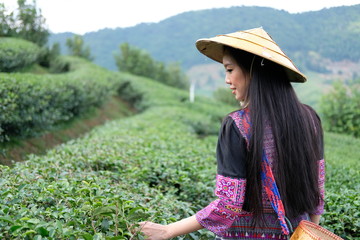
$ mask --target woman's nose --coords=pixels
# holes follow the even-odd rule
[[[225,83],[227,84],[231,84],[231,83],[230,79],[226,76],[225,77]]]

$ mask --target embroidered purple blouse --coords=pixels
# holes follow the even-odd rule
[[[196,213],[196,218],[201,225],[219,236],[225,236],[226,232],[233,224],[236,220],[242,217],[252,215],[242,209],[245,197],[246,181],[246,172],[245,163],[247,147],[245,133],[239,130],[239,122],[234,120],[234,112],[225,118],[220,129],[217,150],[217,170],[215,194],[217,199],[210,203],[208,206]],[[325,164],[322,158],[319,162],[319,178],[318,182],[322,198],[324,199]],[[263,192],[263,198],[264,212],[270,212],[275,213],[266,194]],[[308,214],[315,214],[319,215],[323,213],[324,209],[324,202],[321,200],[319,205],[315,211]],[[271,166],[272,160],[276,160],[272,154],[273,147],[270,146],[266,153]],[[272,139],[271,131],[270,130],[265,138]],[[323,145],[321,138],[319,144]]]

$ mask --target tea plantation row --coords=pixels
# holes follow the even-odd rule
[[[0,143],[10,140],[17,137],[24,137],[33,136],[39,133],[52,128],[56,124],[76,117],[94,107],[100,106],[114,94],[118,81],[115,81],[114,75],[102,68],[95,65],[91,65],[86,61],[81,59],[68,57],[63,61],[67,61],[72,67],[71,71],[65,74],[45,74],[41,75],[20,73],[0,73],[0,114]]]
[[[197,98],[195,103],[189,103],[186,92],[167,87],[147,79],[125,74],[111,73],[111,77],[116,83],[114,88],[123,98],[132,102],[141,112],[135,116],[110,122],[92,131],[83,138],[74,140],[49,151],[45,156],[30,156],[26,162],[15,164],[12,168],[1,166],[0,171],[0,238],[5,239],[143,239],[136,231],[133,225],[142,220],[150,220],[162,223],[174,221],[193,214],[212,200],[216,169],[215,152],[217,133],[222,117],[234,109],[206,98]],[[360,140],[345,136],[326,133],[327,184],[326,213],[323,217],[322,224],[329,229],[349,239],[359,238],[360,226],[359,171],[357,167],[360,154],[358,150]],[[206,229],[183,237],[187,239],[211,239],[211,235]],[[95,67],[89,64],[88,68]]]
[[[0,72],[7,72],[16,70],[30,65],[37,61],[38,57],[40,53],[40,48],[35,44],[31,42],[21,39],[12,38],[4,37],[0,37]]]

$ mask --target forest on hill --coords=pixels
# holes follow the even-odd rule
[[[119,44],[126,42],[147,51],[156,59],[166,62],[180,62],[185,69],[200,64],[209,63],[195,48],[195,41],[200,38],[213,36],[220,33],[227,33],[261,26],[272,35],[274,39],[282,48],[299,66],[302,70],[306,69],[322,71],[321,66],[311,66],[307,60],[310,52],[315,52],[322,57],[335,61],[346,60],[358,62],[360,58],[360,44],[358,40],[360,32],[360,4],[358,5],[337,7],[316,11],[293,14],[280,10],[264,7],[237,7],[213,9],[187,12],[171,17],[157,23],[144,23],[128,28],[104,29],[94,32],[87,33],[83,37],[85,41],[90,47],[95,58],[94,62],[111,70],[116,69],[113,53],[119,51]],[[49,41],[51,44],[58,41],[63,47],[67,38],[71,37],[72,33],[51,34]]]

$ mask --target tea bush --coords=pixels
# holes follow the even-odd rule
[[[327,162],[326,187],[326,196],[325,213],[321,222],[325,227],[346,239],[360,239],[360,177],[360,170],[358,166],[360,157],[360,153],[359,149],[360,143],[360,139],[344,135],[326,132],[325,135],[325,157]]]
[[[0,142],[3,142],[13,137],[22,137],[33,136],[39,133],[42,133],[62,121],[66,121],[87,111],[91,108],[99,106],[117,91],[114,90],[115,83],[113,75],[104,69],[80,59],[74,58],[64,58],[72,67],[72,71],[65,74],[48,74],[40,75],[21,73],[0,73],[0,104],[2,107],[0,110]]]
[[[215,137],[198,138],[184,122],[191,120],[193,112],[189,112],[179,108],[160,107],[148,112],[123,120],[110,122],[104,126],[96,129],[82,139],[74,140],[51,151],[44,157],[32,156],[24,164],[16,164],[12,169],[3,167],[1,175],[1,200],[0,237],[11,238],[85,239],[91,239],[97,236],[101,239],[127,239],[132,236],[131,225],[139,221],[150,219],[163,223],[194,214],[200,206],[204,206],[212,196],[215,174]],[[208,236],[204,231],[202,236]],[[177,115],[181,114],[182,120]]]
[[[23,68],[32,64],[37,61],[38,57],[40,53],[40,48],[35,44],[31,42],[25,40],[13,38],[5,37],[0,37],[0,72],[11,72]]]

